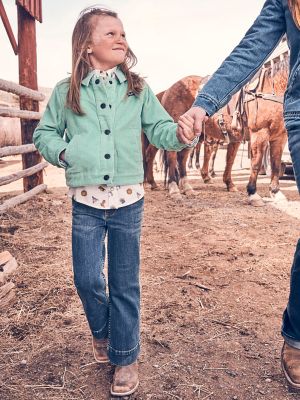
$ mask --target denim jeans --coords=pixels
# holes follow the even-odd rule
[[[137,359],[140,349],[140,289],[139,278],[140,256],[140,238],[143,212],[144,198],[135,203],[118,209],[101,210],[73,201],[72,247],[73,259],[74,280],[76,288],[82,302],[92,335],[99,339],[108,338],[108,354],[111,362],[116,365],[129,365]],[[106,251],[108,262],[108,292],[103,270]],[[107,234],[107,247],[104,241]]]
[[[290,284],[290,292],[288,304],[283,315],[282,334],[286,342],[292,346],[300,349],[300,239],[298,241],[295,252],[291,271]],[[298,189],[300,192],[300,113],[294,112],[296,113],[285,113],[285,122],[288,134],[289,147],[292,159]]]

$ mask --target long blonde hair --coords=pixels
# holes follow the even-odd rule
[[[82,11],[75,25],[72,36],[72,71],[70,79],[70,84],[67,96],[67,106],[75,113],[79,115],[84,115],[80,105],[80,88],[82,80],[86,77],[91,68],[87,50],[88,45],[91,43],[91,36],[94,28],[93,17],[96,16],[108,16],[118,18],[117,12],[102,8],[93,6],[87,8]],[[129,47],[128,48],[124,62],[120,64],[120,68],[126,76],[128,84],[127,95],[130,91],[137,95],[142,91],[144,83],[143,79],[129,70],[137,64],[137,58]]]
[[[300,0],[288,0],[288,4],[295,23],[299,30],[300,28]]]

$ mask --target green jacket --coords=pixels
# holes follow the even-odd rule
[[[59,157],[60,153],[65,149],[66,171],[66,182],[68,186],[73,187],[101,184],[118,185],[139,183],[143,181],[143,166],[141,136],[142,129],[152,144],[158,148],[177,151],[187,147],[176,139],[176,133],[177,125],[161,105],[147,84],[139,96],[131,95],[126,95],[127,89],[126,77],[121,70],[116,69],[116,79],[109,80],[105,83],[97,78],[93,73],[89,73],[82,82],[80,96],[81,105],[85,115],[81,116],[77,115],[65,106],[67,93],[69,85],[69,79],[62,80],[55,87],[42,118],[34,133],[33,140],[36,147],[47,161],[56,166],[62,167]]]

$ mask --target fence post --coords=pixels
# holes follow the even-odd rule
[[[24,8],[17,4],[18,14],[18,38],[19,60],[19,84],[38,91],[37,76],[37,65],[36,42],[36,31],[35,20]],[[22,144],[28,144],[32,143],[32,135],[39,121],[21,119],[21,132]],[[38,173],[23,179],[24,193],[43,183],[43,171],[39,171]],[[41,162],[41,157],[38,152],[32,152],[34,153],[22,154],[22,159],[23,169],[27,169]],[[39,106],[38,102],[20,95],[20,109],[32,111],[39,111]]]

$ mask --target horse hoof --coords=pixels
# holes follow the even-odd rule
[[[210,174],[212,178],[214,178],[218,175],[214,172],[213,172]]]
[[[151,190],[158,190],[158,186],[155,182],[155,184],[151,184]]]
[[[203,180],[205,184],[209,184],[213,182],[212,181],[211,178],[204,178]]]
[[[238,192],[239,190],[234,186],[230,187],[227,188],[228,192]]]
[[[270,191],[270,196],[273,200],[275,202],[287,202],[287,199],[285,195],[279,190],[277,193],[272,193],[272,191]]]
[[[184,191],[184,194],[188,197],[193,197],[197,196],[197,194],[193,189],[189,189],[189,190]]]
[[[261,197],[256,193],[252,195],[249,195],[249,205],[256,207],[261,207],[265,206],[265,204]]]
[[[200,168],[200,164],[198,163],[195,164],[197,170],[201,169]]]
[[[170,194],[171,199],[176,202],[182,202],[183,200],[182,195],[179,193],[172,193],[174,194]]]

